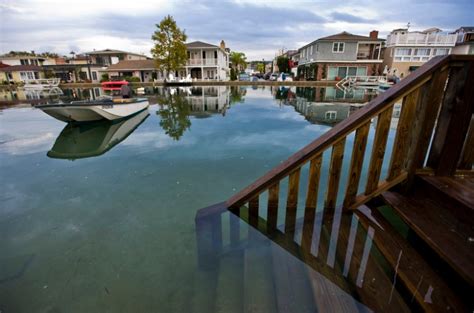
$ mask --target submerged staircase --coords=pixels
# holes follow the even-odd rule
[[[243,312],[277,311],[282,312],[305,311],[305,303],[311,303],[322,312],[380,311],[399,312],[412,310],[465,312],[474,310],[474,301],[469,293],[474,287],[474,117],[474,56],[449,55],[432,59],[398,84],[394,86],[226,201],[198,211],[196,218],[200,264],[213,264],[208,252],[223,244],[218,240],[222,234],[221,215],[230,211],[273,242],[276,246],[314,270],[304,275],[296,271],[298,266],[276,258],[282,251],[254,251],[249,237],[249,246],[243,253],[241,281],[234,281],[246,290],[241,296]],[[402,101],[400,116],[394,130],[393,146],[387,146],[394,104]],[[262,307],[262,301],[252,302],[252,294],[261,293],[275,295]],[[248,286],[245,279],[258,275],[269,285]],[[230,228],[231,243],[239,245],[234,223]],[[367,146],[371,124],[375,125],[371,150]],[[317,199],[321,187],[327,187],[323,199]],[[325,152],[329,152],[329,168],[324,167]],[[273,263],[258,253],[273,254]],[[304,208],[304,219],[297,217],[298,208]],[[277,223],[277,216],[285,216],[284,224]],[[294,235],[301,234],[302,240],[298,244]],[[302,176],[309,178],[305,184],[299,182]],[[270,275],[272,269],[281,275]],[[295,303],[301,304],[301,309],[295,309]],[[387,272],[387,265],[395,270]],[[386,260],[381,262],[379,254]],[[373,245],[379,252],[373,252]]]

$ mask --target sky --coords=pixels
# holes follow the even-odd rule
[[[420,30],[435,27],[450,31],[462,26],[474,26],[474,0],[396,1],[391,0],[335,1],[285,0],[262,1],[258,0],[154,0],[127,1],[79,0],[0,0],[0,54],[14,50],[42,52],[47,51],[65,55],[71,52],[80,53],[107,48],[122,50],[149,55],[153,43],[151,36],[160,20],[168,14],[174,17],[179,27],[185,30],[189,42],[198,40],[218,45],[222,39],[231,50],[244,52],[249,60],[272,59],[279,50],[296,49],[318,38],[346,31],[360,35],[368,35],[371,30],[378,30],[382,39],[393,29],[404,27],[410,22],[410,30]]]

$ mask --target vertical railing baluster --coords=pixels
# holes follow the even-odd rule
[[[383,160],[385,153],[386,145],[388,137],[392,115],[393,107],[393,103],[390,107],[379,114],[377,123],[375,136],[373,144],[372,151],[368,173],[368,175],[365,193],[366,195],[371,193],[377,189],[379,182]]]
[[[412,126],[420,93],[420,88],[417,88],[403,99],[402,107],[397,128],[396,136],[394,142],[387,181],[391,180],[398,176],[404,168],[408,152],[408,144],[410,129]]]
[[[258,226],[259,210],[259,197],[258,195],[254,197],[249,201],[249,222],[251,226],[257,227]]]
[[[296,213],[298,198],[299,183],[300,173],[300,167],[298,169],[292,172],[289,176],[287,203],[285,221],[285,233],[294,234],[295,231]]]
[[[352,154],[349,175],[343,207],[345,209],[355,202],[355,198],[357,194],[359,185],[364,158],[366,147],[368,135],[370,128],[370,120],[357,129],[356,131]]]
[[[307,191],[306,204],[305,208],[303,229],[301,245],[304,250],[310,252],[311,248],[311,243],[313,235],[313,231],[315,218],[318,195],[319,188],[320,174],[322,159],[321,153],[311,160],[310,164],[309,175],[309,179]]]
[[[269,194],[268,198],[267,217],[267,229],[270,230],[275,230],[277,227],[278,212],[279,200],[279,182],[277,182],[277,183],[270,187],[268,192]]]
[[[340,178],[341,174],[341,170],[344,153],[344,149],[346,138],[344,138],[337,143],[332,147],[331,162],[329,172],[329,179],[327,192],[326,197],[325,205],[325,209],[334,209],[336,205],[337,196],[338,192]]]

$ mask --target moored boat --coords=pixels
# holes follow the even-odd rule
[[[66,122],[86,122],[104,119],[109,120],[116,120],[130,116],[144,110],[150,105],[146,98],[137,98],[117,99],[107,98],[109,99],[73,101],[69,103],[49,104],[35,106],[47,114],[59,120]]]
[[[120,80],[122,81],[106,81],[101,83],[101,86],[104,91],[120,91],[122,86],[125,85],[129,85],[129,82],[124,80]]]

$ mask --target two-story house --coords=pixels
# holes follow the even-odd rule
[[[395,29],[388,35],[383,63],[388,69],[390,74],[394,74],[402,78],[411,73],[427,61],[436,56],[449,54],[455,45],[457,38],[457,34],[451,34],[444,32],[437,28],[432,28],[422,31],[413,31],[409,32],[405,27],[404,29]]]
[[[378,38],[378,31],[372,31],[368,37],[356,35],[345,32],[317,39],[299,49],[298,77],[303,79],[312,80],[332,80],[341,79],[347,76],[370,76],[379,74],[381,70],[382,58],[382,53],[384,40]]]
[[[184,69],[178,71],[178,75],[184,77],[190,74],[193,79],[228,80],[230,75],[229,62],[229,53],[225,46],[225,42],[222,40],[219,46],[199,41],[192,42],[186,44],[188,59]]]
[[[457,36],[456,45],[452,50],[452,54],[474,54],[474,26],[469,27],[463,26],[458,29],[454,32]]]
[[[119,61],[126,60],[130,61],[131,60],[146,60],[151,58],[144,55],[135,53],[118,50],[112,49],[106,49],[104,50],[96,50],[89,52],[84,53],[90,60],[91,64],[95,64],[105,66],[109,66],[113,64],[117,64]]]

